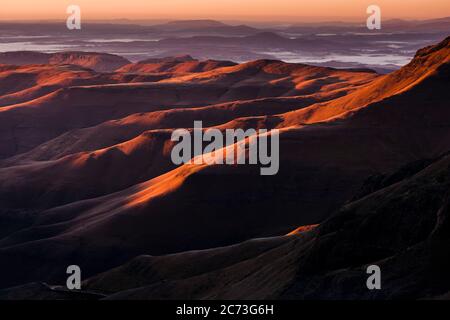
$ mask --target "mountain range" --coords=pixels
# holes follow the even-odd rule
[[[365,18],[358,22],[334,22],[308,23],[297,21],[278,23],[274,22],[260,23],[240,21],[190,20],[158,21],[121,20],[103,21],[83,21],[82,31],[67,30],[65,22],[57,21],[0,22],[0,52],[35,51],[50,54],[68,52],[84,52],[113,53],[135,63],[142,60],[187,55],[200,60],[223,60],[241,63],[261,59],[281,60],[294,63],[303,63],[320,66],[342,68],[371,68],[380,73],[388,73],[401,67],[411,60],[417,50],[440,41],[447,35],[450,28],[450,19],[445,17],[440,19],[416,20],[384,19],[381,30],[367,30]],[[47,61],[50,56],[42,56],[40,61]],[[14,53],[9,53],[9,61],[12,61]]]
[[[241,63],[216,60],[201,61],[188,55],[147,59],[134,63],[117,55],[84,52],[0,54],[0,71],[0,299],[218,299],[387,299],[391,298],[438,299],[448,297],[450,290],[448,242],[450,146],[450,36],[438,43],[418,50],[408,65],[384,75],[366,68],[341,69],[264,59]],[[192,128],[195,119],[220,130],[257,128],[280,129],[280,172],[274,176],[261,176],[255,165],[174,165],[170,160],[172,132],[178,128]],[[83,291],[65,291],[66,266],[76,264],[83,270]],[[370,291],[365,287],[367,265],[378,264],[383,271],[383,291]],[[279,40],[278,35],[258,34],[232,40],[260,43],[269,36]],[[164,25],[176,29],[184,23]]]

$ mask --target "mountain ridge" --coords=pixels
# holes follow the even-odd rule
[[[140,258],[130,264],[139,267],[161,259],[162,266],[183,263],[183,251],[206,250],[200,259],[208,260],[215,247],[225,247],[226,256],[235,254],[228,246],[255,238],[270,238],[266,252],[252,251],[253,257],[220,268],[201,265],[202,273],[159,281],[138,282],[138,287],[115,288],[111,299],[154,297],[158,294],[175,298],[293,298],[346,298],[355,296],[346,290],[342,268],[349,269],[352,283],[356,284],[366,263],[377,262],[400,270],[411,254],[405,250],[413,245],[414,253],[432,255],[436,247],[438,261],[445,261],[446,199],[448,156],[437,158],[450,149],[448,95],[450,47],[447,38],[438,45],[421,50],[412,62],[397,72],[386,76],[262,60],[164,79],[156,83],[90,85],[60,90],[81,96],[104,97],[116,94],[125,101],[129,96],[152,89],[177,90],[178,98],[183,92],[188,98],[173,100],[167,92],[167,110],[160,109],[165,97],[160,90],[154,96],[160,105],[154,106],[161,117],[173,116],[183,118],[183,113],[168,110],[186,108],[186,102],[194,95],[217,86],[230,91],[202,96],[206,105],[199,103],[184,112],[203,115],[212,111],[211,125],[220,129],[256,127],[280,129],[280,151],[280,173],[271,178],[260,176],[255,166],[186,165],[165,169],[151,177],[142,177],[100,195],[79,199],[69,199],[76,192],[65,190],[63,173],[56,174],[64,188],[49,184],[42,167],[69,160],[74,170],[60,170],[75,177],[68,185],[74,188],[76,179],[84,186],[90,185],[94,191],[101,184],[119,183],[135,169],[141,173],[136,159],[148,159],[143,168],[168,164],[158,156],[171,152],[167,142],[171,131],[170,122],[113,146],[51,160],[32,159],[17,166],[6,166],[0,169],[5,174],[2,204],[8,203],[7,190],[43,191],[45,197],[68,198],[67,203],[56,202],[48,207],[33,205],[25,211],[18,206],[0,213],[0,221],[13,221],[7,229],[1,230],[0,259],[8,263],[0,267],[0,282],[3,288],[35,281],[62,283],[64,267],[70,261],[80,264],[93,287],[108,289],[108,277],[125,277],[130,265],[119,267],[140,255],[162,256],[159,258]],[[426,158],[435,158],[434,162],[413,175],[349,203],[370,175],[396,171],[407,163]],[[214,115],[216,108],[239,109],[243,100],[255,108],[259,101],[269,101],[267,114],[250,115],[255,109],[231,119]],[[32,168],[37,178],[51,186],[46,190],[26,179],[26,168]],[[140,121],[157,126],[159,122],[152,123],[132,111],[121,123]],[[6,116],[14,110],[25,110],[21,105],[0,112],[0,121],[11,122]],[[99,173],[98,168],[81,175],[78,169],[99,167],[114,174]],[[219,284],[227,273],[237,289]],[[403,293],[390,286],[385,296],[401,297]],[[428,266],[412,263],[411,270],[421,271]],[[445,294],[445,289],[440,287],[429,296]],[[317,225],[304,231],[291,233],[299,227]],[[211,291],[193,290],[200,283]],[[27,266],[20,263],[22,255],[29,257]],[[423,288],[427,275],[419,279],[418,287]],[[395,205],[398,200],[409,209],[405,211]],[[365,297],[374,299],[378,296],[357,291]],[[280,275],[275,281],[268,281],[275,271]],[[328,286],[335,288],[329,295],[322,289]],[[297,109],[276,113],[279,107]],[[409,291],[408,296],[421,297],[416,291]],[[140,154],[135,150],[148,147],[149,151]],[[35,193],[28,201],[40,201]],[[159,135],[162,140],[151,140],[152,135]],[[392,280],[397,276],[395,272],[386,276]],[[254,270],[255,276],[248,276],[248,270]],[[93,175],[98,179],[82,181]],[[125,162],[110,161],[116,157]],[[146,104],[143,111],[150,112]]]

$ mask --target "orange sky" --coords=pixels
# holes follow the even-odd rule
[[[365,10],[369,4],[376,4],[381,6],[383,18],[432,18],[450,16],[450,0],[170,0],[169,0],[18,0],[2,0],[0,4],[0,20],[27,19],[66,19],[65,9],[70,4],[76,4],[81,7],[83,19],[114,19],[118,18],[141,19],[163,18],[174,19],[191,19],[200,18],[223,19],[246,19],[263,20],[292,17],[305,17],[309,20],[319,20],[340,18],[341,20],[352,19],[365,19],[366,15]]]

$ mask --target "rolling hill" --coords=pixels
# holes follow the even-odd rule
[[[0,260],[0,288],[17,287],[0,291],[0,297],[14,295],[25,284],[43,280],[56,285],[64,282],[66,265],[75,264],[82,266],[86,288],[110,299],[193,298],[306,298],[432,298],[449,292],[448,277],[443,274],[447,264],[448,167],[450,144],[450,116],[448,87],[450,80],[450,37],[438,44],[419,50],[412,61],[398,71],[382,76],[368,70],[342,70],[265,60],[229,65],[214,64],[210,69],[189,58],[144,62],[98,76],[117,82],[63,86],[43,96],[0,108],[1,139],[0,188]],[[176,167],[170,162],[171,132],[177,128],[192,128],[193,120],[203,120],[205,125],[224,130],[228,128],[276,128],[280,130],[280,172],[274,176],[261,176],[256,165],[235,166],[186,164]],[[386,269],[387,289],[378,295],[356,285],[366,276],[364,266],[374,262]],[[171,73],[157,81],[121,82],[127,73],[149,78],[153,73]],[[56,293],[47,287],[28,285],[44,295]],[[87,80],[93,71],[84,71]]]

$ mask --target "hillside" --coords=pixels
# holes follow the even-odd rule
[[[367,70],[340,70],[264,59],[241,64],[206,66],[190,57],[148,61],[127,66],[107,75],[99,75],[91,70],[79,71],[87,79],[96,76],[106,82],[65,86],[58,81],[55,90],[33,99],[0,107],[0,261],[0,288],[19,287],[0,292],[0,296],[16,294],[23,284],[43,281],[56,285],[64,282],[66,264],[82,265],[87,288],[113,299],[184,298],[382,298],[395,297],[422,298],[440,296],[450,291],[444,270],[448,263],[446,229],[450,135],[449,85],[450,81],[450,37],[437,44],[420,50],[411,62],[398,71],[382,76]],[[203,120],[205,125],[224,130],[228,128],[278,128],[280,132],[280,172],[274,176],[260,176],[258,166],[199,165],[187,164],[175,167],[169,159],[173,144],[169,137],[175,128],[192,128],[193,120]],[[364,266],[370,263],[380,264],[390,281],[379,295],[360,289],[348,290],[364,277]],[[135,83],[133,76],[154,77],[153,73],[171,75]],[[24,82],[21,88],[4,89],[6,94],[28,89]],[[17,67],[6,66],[1,69],[14,75]],[[30,284],[32,290],[48,292],[43,287]],[[61,66],[46,66],[62,72]],[[28,86],[36,86],[33,77]]]

